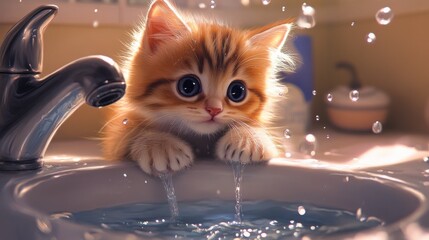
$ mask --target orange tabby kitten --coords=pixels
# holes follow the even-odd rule
[[[206,19],[198,19],[180,14],[166,0],[154,0],[150,6],[145,25],[135,33],[135,41],[130,46],[130,54],[126,63],[127,93],[114,109],[115,117],[107,124],[103,145],[106,159],[130,159],[138,162],[143,171],[151,174],[167,171],[177,171],[191,165],[195,158],[201,156],[213,155],[221,160],[246,163],[265,161],[278,155],[278,149],[266,129],[273,115],[272,110],[278,94],[277,71],[292,66],[289,56],[281,51],[291,27],[290,22],[281,22],[249,31],[240,31]]]

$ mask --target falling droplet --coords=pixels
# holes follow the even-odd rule
[[[425,163],[429,163],[429,156],[425,156],[423,159],[423,160]]]
[[[378,121],[374,122],[374,123],[372,127],[372,131],[376,134],[378,134],[382,132],[382,123]]]
[[[270,4],[271,0],[262,0],[263,5],[266,5]]]
[[[299,215],[302,215],[300,216],[305,215],[306,211],[304,207],[302,206],[298,206],[298,211]]]
[[[95,21],[93,21],[92,25],[95,29],[96,28],[99,26],[99,23],[96,19]]]
[[[199,3],[198,6],[200,9],[205,9],[206,8],[206,4],[204,3]]]
[[[309,29],[314,27],[316,23],[315,18],[315,10],[312,6],[308,5],[305,3],[303,3],[301,13],[298,18],[296,24],[301,28]]]
[[[327,99],[330,103],[333,99],[333,98],[332,94],[328,93],[327,95]]]
[[[305,137],[304,141],[300,144],[299,149],[301,153],[311,156],[315,156],[316,152],[316,137],[312,134],[307,134]]]
[[[94,13],[98,13],[98,9],[96,7],[94,10]]]
[[[286,8],[285,6],[282,6],[282,12],[285,12]]]
[[[128,119],[124,119],[122,122],[122,124],[126,125],[127,123],[128,125]]]
[[[318,91],[314,90],[312,92],[313,96],[316,96],[317,92]]]
[[[315,118],[316,121],[319,121],[320,119],[319,115],[316,115]]]
[[[380,25],[385,25],[389,24],[392,20],[394,16],[393,12],[390,7],[385,7],[381,9],[376,13],[375,17],[377,21]]]
[[[355,23],[354,21],[352,22],[351,23],[351,27],[354,27]]]
[[[211,0],[210,3],[210,8],[213,9],[216,7],[216,2],[213,0]]]
[[[372,32],[368,33],[368,34],[366,38],[366,41],[369,43],[374,43],[376,39],[376,35]]]
[[[287,139],[290,139],[291,137],[291,131],[289,129],[285,129],[284,133],[284,137]]]
[[[353,90],[349,92],[349,98],[354,102],[356,102],[359,98],[359,91],[357,90]]]

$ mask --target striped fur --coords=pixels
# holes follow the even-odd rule
[[[127,83],[127,94],[114,108],[114,113],[104,130],[104,151],[106,159],[117,159],[132,158],[133,147],[145,131],[155,131],[170,133],[180,137],[181,133],[190,133],[198,135],[211,135],[236,125],[258,128],[266,128],[273,116],[272,110],[277,98],[279,85],[275,76],[279,70],[290,70],[292,62],[289,56],[281,51],[282,46],[290,28],[289,21],[275,23],[267,27],[245,31],[235,29],[207,19],[199,18],[178,13],[167,1],[159,0],[152,3],[146,20],[133,34],[134,40],[130,45],[124,67]],[[176,85],[178,80],[186,74],[193,74],[201,80],[202,92],[196,96],[188,99],[177,94]],[[245,100],[240,103],[231,102],[226,95],[228,85],[236,79],[244,82],[248,90]],[[214,100],[221,103],[223,110],[216,118],[216,123],[205,123],[209,116],[205,108],[208,101]],[[124,119],[128,120],[127,125],[122,124]],[[270,29],[274,29],[271,34]]]

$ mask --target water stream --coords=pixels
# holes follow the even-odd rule
[[[177,218],[179,215],[179,211],[177,201],[173,184],[172,177],[173,174],[171,172],[167,173],[163,173],[159,174],[159,176],[163,184],[164,188],[166,192],[168,202],[171,215],[171,221],[174,222]]]
[[[234,221],[239,224],[243,223],[242,222],[242,203],[241,190],[241,186],[242,176],[245,164],[233,162],[232,165],[234,179],[235,187],[235,195],[236,199],[235,206],[235,216]]]

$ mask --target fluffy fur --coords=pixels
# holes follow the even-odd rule
[[[279,84],[275,76],[279,70],[288,70],[293,65],[290,56],[281,51],[292,25],[287,21],[279,22],[257,29],[242,31],[202,18],[198,18],[179,13],[171,4],[163,0],[156,0],[151,3],[146,19],[134,33],[134,40],[129,46],[129,53],[124,65],[125,74],[127,81],[127,94],[114,106],[114,115],[105,127],[103,145],[105,157],[112,160],[130,159],[138,162],[143,171],[151,174],[167,171],[177,171],[191,165],[197,155],[202,151],[224,161],[239,161],[244,163],[265,161],[278,155],[278,151],[274,139],[267,130],[274,116],[275,104],[279,96]],[[202,89],[196,96],[184,97],[178,90],[178,80],[190,74],[198,78]],[[227,97],[228,88],[235,79],[243,82],[246,89],[246,95],[243,101],[235,102]]]

